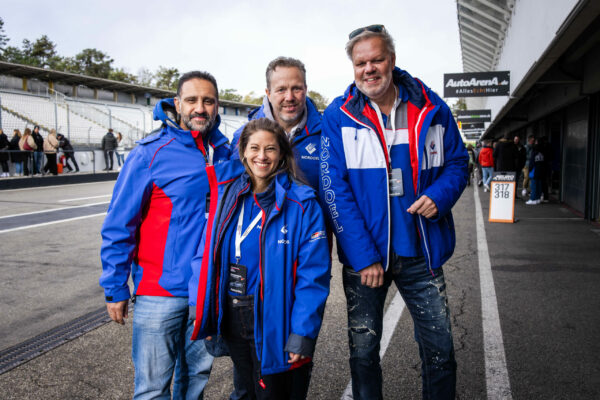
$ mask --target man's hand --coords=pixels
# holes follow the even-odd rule
[[[292,364],[297,362],[301,360],[306,358],[306,356],[294,353],[289,353],[290,357],[288,361],[289,364]]]
[[[412,204],[407,210],[408,213],[413,214],[418,214],[422,215],[427,218],[431,218],[435,216],[438,212],[436,204],[427,196],[423,195]]]
[[[384,271],[382,267],[381,263],[377,262],[359,271],[361,275],[361,284],[369,287],[374,288],[382,286],[384,282]]]
[[[118,301],[120,302],[110,303],[106,303],[108,313],[111,319],[116,322],[123,325],[125,323],[124,319],[128,318],[128,304],[129,300]]]

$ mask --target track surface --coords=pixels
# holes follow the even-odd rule
[[[518,200],[515,213],[520,220],[515,224],[488,224],[488,193],[478,192],[491,272],[492,286],[484,286],[481,279],[481,236],[478,232],[474,191],[468,187],[454,209],[457,233],[457,249],[445,268],[458,366],[458,397],[464,399],[484,399],[501,397],[519,399],[565,399],[600,398],[600,345],[597,334],[600,323],[598,288],[600,281],[600,229],[577,218],[554,203],[527,208]],[[99,233],[114,182],[107,182],[7,191],[0,191],[0,359],[12,348],[36,348],[44,339],[62,332],[63,344],[0,375],[0,391],[5,399],[26,399],[30,398],[127,399],[132,395],[133,370],[130,359],[131,320],[123,327],[113,323],[102,324],[103,295],[97,283],[100,273],[99,250],[101,241]],[[341,399],[349,381],[345,304],[341,283],[340,266],[336,261],[333,272],[332,287],[318,344],[309,399]],[[409,315],[404,310],[390,329],[389,344],[382,359],[384,374],[384,395],[386,399],[420,399],[420,364]],[[205,399],[225,399],[231,390],[231,362],[227,359],[217,359],[206,392]],[[489,369],[496,356],[485,343],[499,338],[502,342],[509,393],[498,387],[497,371]],[[482,315],[482,286],[484,290],[484,310],[490,295],[489,287],[494,287],[499,329],[486,333],[490,314]],[[92,318],[99,327],[95,329],[80,327],[80,336],[73,334],[74,320],[83,325]],[[388,305],[394,300],[396,290],[389,290]]]

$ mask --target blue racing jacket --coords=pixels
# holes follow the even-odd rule
[[[349,86],[344,95],[335,99],[326,110],[322,121],[323,129],[321,140],[321,190],[320,194],[333,230],[337,237],[340,262],[359,271],[379,261],[387,271],[390,250],[391,220],[388,171],[394,160],[390,158],[378,116],[368,99],[353,83]],[[468,155],[450,110],[443,100],[421,82],[398,68],[393,70],[393,82],[398,88],[403,101],[407,103],[408,141],[412,174],[412,182],[405,184],[405,190],[413,190],[417,199],[424,194],[434,201],[438,209],[438,214],[430,219],[417,215],[417,224],[420,246],[430,269],[440,268],[451,256],[455,246],[455,232],[451,209],[460,196],[466,185],[468,174]]]
[[[307,120],[306,125],[302,128],[300,132],[291,138],[291,142],[296,162],[305,177],[307,182],[313,189],[318,190],[319,186],[319,153],[321,130],[321,115],[310,98],[306,97]],[[250,120],[257,119],[266,117],[273,120],[271,110],[265,111],[265,107],[270,107],[268,101],[265,96],[265,101],[261,107],[252,111],[247,118]],[[242,126],[234,133],[232,141],[232,159],[239,159],[238,144],[240,136],[244,126]]]
[[[317,337],[321,326],[325,303],[329,293],[331,266],[323,213],[318,203],[314,190],[307,186],[291,181],[286,174],[278,174],[275,179],[275,202],[271,208],[265,210],[261,221],[259,270],[261,278],[254,294],[255,328],[255,340],[257,356],[261,363],[261,374],[266,375],[283,372],[308,362],[313,355]],[[193,275],[190,281],[190,314],[196,321],[192,339],[200,339],[221,333],[221,325],[227,293],[229,257],[227,250],[222,251],[224,233],[227,228],[236,229],[230,218],[241,204],[240,197],[246,194],[251,195],[249,176],[245,173],[231,183],[226,174],[231,174],[231,164],[214,167],[216,179],[212,181],[219,187],[218,191],[211,187],[211,196],[218,194],[218,206],[216,210],[211,210],[205,236],[192,263]],[[295,364],[288,364],[289,352],[301,354],[308,357]],[[211,197],[211,209],[215,198]]]
[[[139,141],[126,160],[115,185],[111,202],[102,229],[101,259],[103,271],[99,283],[104,289],[106,302],[116,302],[130,298],[128,279],[131,272],[135,295],[188,297],[188,282],[191,275],[190,263],[198,247],[206,221],[205,208],[209,186],[208,176],[205,168],[210,158],[217,165],[231,156],[227,139],[218,129],[220,118],[208,136],[208,149],[198,147],[192,135],[197,133],[182,130],[168,114],[174,112],[173,98],[159,101],[154,110],[154,119],[163,121],[161,130]]]

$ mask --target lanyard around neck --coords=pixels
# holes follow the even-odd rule
[[[262,210],[254,219],[242,234],[242,227],[244,212],[245,202],[242,202],[241,210],[239,216],[236,230],[235,243],[235,252],[236,262],[240,263],[239,262],[241,258],[241,244],[251,231],[261,219],[263,214]]]

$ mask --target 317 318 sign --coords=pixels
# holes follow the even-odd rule
[[[515,172],[503,172],[499,171],[493,173],[490,189],[489,220],[491,222],[497,222],[512,223],[515,221],[514,214],[514,206],[516,187],[516,176]]]

